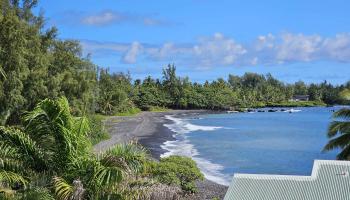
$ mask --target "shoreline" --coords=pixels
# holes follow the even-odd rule
[[[126,143],[133,140],[137,141],[148,150],[154,159],[159,160],[161,155],[166,152],[168,152],[160,147],[167,141],[173,141],[177,139],[172,135],[176,134],[163,125],[165,124],[173,122],[165,118],[166,115],[175,115],[175,117],[190,116],[195,116],[200,114],[223,113],[219,111],[201,110],[170,110],[172,111],[160,112],[143,112],[134,116],[117,116],[109,117],[105,122],[106,128],[111,137],[109,140],[102,141],[94,146],[94,152],[97,153],[102,152],[114,145],[120,143]],[[202,181],[197,182],[198,189],[197,193],[188,197],[184,197],[184,199],[192,199],[197,200],[218,198],[223,199],[228,187],[206,179]]]

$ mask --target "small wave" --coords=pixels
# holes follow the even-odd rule
[[[172,116],[168,115],[166,115],[165,118],[174,122],[173,124],[163,124],[172,131],[176,133],[183,134],[195,131],[201,131],[199,130],[206,131],[211,131],[223,128],[224,127],[208,126],[204,126],[196,125],[192,124],[184,119],[176,118]]]
[[[295,113],[296,112],[300,112],[303,110],[294,109],[291,109],[283,111],[284,112]]]
[[[190,143],[185,134],[194,131],[200,131],[198,130],[207,131],[211,131],[223,128],[224,127],[208,126],[203,126],[195,125],[190,123],[184,119],[177,118],[167,115],[165,118],[174,122],[173,124],[164,124],[164,126],[168,127],[171,131],[176,132],[175,137],[178,140],[172,141],[168,141],[164,142],[161,146],[162,149],[166,150],[166,152],[160,156],[163,157],[167,157],[173,155],[178,155],[182,156],[191,157],[197,164],[201,171],[204,175],[206,179],[210,180],[219,184],[225,185],[229,185],[231,177],[220,172],[225,168],[223,166],[212,162],[203,158],[199,157],[199,152],[195,149],[194,145]]]
[[[167,157],[171,155],[178,155],[182,156],[191,157],[199,155],[198,151],[195,149],[193,145],[189,143],[186,139],[182,139],[184,140],[167,141],[162,144],[164,145],[161,145],[161,148],[168,151],[161,155],[161,157]]]
[[[225,168],[222,165],[216,164],[209,161],[205,159],[196,157],[193,157],[193,158],[204,175],[206,179],[222,185],[229,186],[231,178],[229,175],[226,175],[220,172]]]
[[[167,157],[173,155],[177,155],[189,157],[193,159],[197,164],[197,165],[201,171],[204,175],[206,179],[210,180],[216,183],[228,186],[230,183],[230,176],[226,175],[220,172],[225,168],[223,166],[212,162],[203,158],[198,157],[199,155],[198,151],[195,149],[193,145],[189,143],[188,139],[184,139],[182,140],[168,141],[164,143],[161,145],[161,149],[162,148],[167,151],[167,152],[161,155],[162,158]]]

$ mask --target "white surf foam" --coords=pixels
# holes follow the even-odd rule
[[[160,156],[163,157],[167,157],[171,155],[179,155],[184,156],[191,157],[199,155],[197,150],[195,149],[193,145],[189,143],[187,139],[184,138],[183,140],[167,141],[165,142],[160,146],[164,149],[168,151]]]
[[[300,112],[303,110],[294,109],[290,109],[282,112],[296,113],[294,112]]]
[[[164,126],[168,127],[170,130],[176,133],[183,134],[195,131],[201,131],[199,130],[206,131],[211,131],[222,128],[224,127],[208,126],[203,126],[191,124],[191,123],[184,119],[176,118],[172,116],[168,115],[166,115],[165,118],[174,122],[173,124],[164,124]]]
[[[178,155],[190,157],[195,161],[202,172],[204,174],[205,178],[214,182],[224,185],[229,185],[230,181],[230,177],[220,172],[225,168],[218,164],[212,162],[203,158],[199,157],[199,153],[195,147],[190,143],[185,134],[194,131],[200,131],[198,130],[207,131],[211,131],[222,128],[224,127],[206,126],[201,126],[192,124],[184,119],[176,118],[172,116],[164,116],[169,120],[175,123],[169,124],[163,124],[167,127],[172,131],[176,133],[177,140],[173,141],[168,141],[164,142],[160,147],[167,151],[167,152],[161,155],[161,157],[165,157],[173,155]]]

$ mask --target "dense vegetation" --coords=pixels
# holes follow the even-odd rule
[[[44,99],[34,109],[23,116],[23,124],[15,126],[0,126],[0,199],[46,200],[51,199],[69,200],[92,199],[90,200],[107,199],[173,199],[184,193],[196,192],[194,181],[204,178],[196,165],[191,159],[176,156],[167,158],[158,162],[152,160],[144,148],[135,143],[117,145],[96,156],[91,150],[91,143],[87,136],[92,132],[88,119],[84,117],[75,117],[71,115],[66,97],[55,100]]]
[[[229,75],[227,80],[220,78],[214,81],[201,84],[192,82],[186,77],[177,77],[175,65],[170,65],[163,70],[163,79],[155,79],[147,76],[144,80],[133,80],[129,74],[119,73],[111,73],[106,69],[99,69],[86,57],[82,57],[82,50],[78,41],[68,40],[61,40],[57,38],[57,31],[55,27],[44,30],[45,19],[42,15],[36,16],[31,11],[38,1],[31,0],[15,1],[0,0],[0,7],[0,120],[1,124],[14,124],[19,123],[20,115],[24,110],[32,109],[36,103],[45,98],[56,98],[62,96],[66,96],[72,107],[73,114],[78,115],[98,112],[103,114],[130,113],[137,113],[139,109],[148,110],[155,108],[172,108],[193,109],[197,108],[212,109],[228,109],[234,107],[259,107],[263,106],[286,105],[293,94],[308,94],[315,105],[321,102],[328,104],[344,103],[337,94],[345,88],[350,88],[350,83],[338,86],[334,86],[326,82],[308,85],[300,81],[293,84],[286,84],[269,75],[261,75],[253,73],[247,73],[242,76]]]
[[[57,31],[54,27],[47,30],[43,30],[45,20],[42,15],[36,16],[32,14],[32,9],[38,1],[32,0],[16,1],[0,0],[0,71],[2,72],[0,76],[0,120],[3,125],[6,121],[9,124],[18,123],[21,113],[25,110],[33,108],[36,103],[45,98],[56,98],[63,95],[67,97],[73,106],[73,110],[74,114],[81,114],[86,111],[95,109],[97,88],[96,67],[86,58],[81,57],[81,47],[77,41],[66,40],[64,41],[57,39]]]
[[[158,163],[151,160],[147,152],[137,144],[118,145],[97,156],[91,152],[91,145],[102,139],[108,138],[101,123],[103,116],[94,114],[112,115],[116,114],[123,115],[135,114],[142,110],[161,111],[169,108],[178,109],[226,109],[248,107],[277,106],[295,106],[288,100],[295,94],[309,94],[311,102],[302,102],[295,105],[343,104],[349,101],[341,99],[339,93],[350,88],[350,82],[343,85],[334,86],[326,82],[308,85],[301,81],[291,84],[284,83],[269,75],[261,75],[253,73],[247,73],[242,76],[229,75],[227,80],[220,78],[214,81],[202,83],[191,82],[188,77],[177,77],[175,65],[168,65],[163,71],[161,80],[147,77],[143,80],[132,80],[130,74],[120,73],[111,73],[106,69],[100,69],[90,61],[89,56],[84,57],[79,41],[58,39],[56,27],[44,29],[45,19],[42,15],[34,15],[32,9],[37,5],[37,0],[0,0],[0,124],[5,126],[0,126],[0,199],[112,199],[124,199],[161,197],[176,195],[182,191],[195,192],[194,181],[203,178],[194,162],[188,158],[172,157],[163,159]],[[341,121],[330,127],[330,138],[342,133],[325,148],[343,147],[345,152],[338,157],[347,159],[350,151],[348,139],[349,123]],[[339,112],[337,116],[349,119],[348,112]]]

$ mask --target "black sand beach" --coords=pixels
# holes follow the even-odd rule
[[[142,112],[136,116],[120,117],[111,117],[106,120],[105,124],[111,136],[111,139],[103,141],[94,146],[94,151],[98,153],[105,150],[114,145],[120,143],[125,143],[132,140],[137,140],[138,142],[149,150],[153,158],[159,159],[161,154],[162,154],[166,151],[160,147],[163,143],[170,140],[174,140],[173,133],[163,124],[170,123],[164,116],[169,115],[181,116],[182,115],[197,115],[201,113],[209,113],[205,110],[172,110],[174,111],[162,112]],[[227,186],[220,185],[208,180],[197,182],[199,192],[195,195],[187,197],[184,199],[203,200],[216,198],[223,199],[227,189]]]

